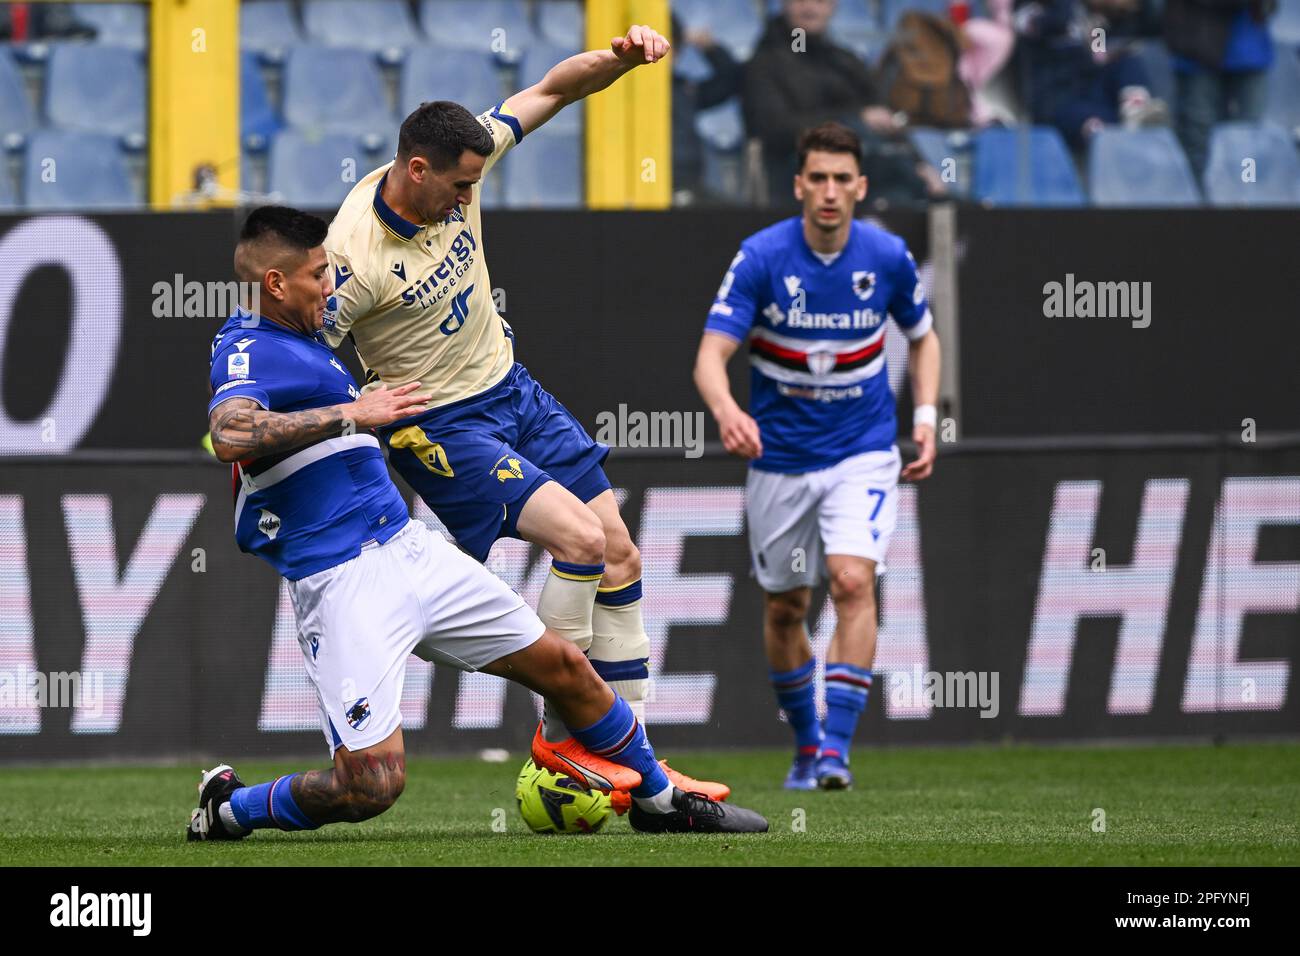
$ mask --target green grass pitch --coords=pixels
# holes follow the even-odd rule
[[[614,818],[596,835],[542,837],[528,833],[513,804],[514,776],[524,756],[499,765],[472,759],[410,759],[406,792],[391,812],[358,826],[338,825],[299,835],[264,830],[237,844],[186,844],[182,833],[195,799],[197,767],[9,768],[0,771],[0,860],[9,865],[634,865],[1300,865],[1300,743],[1111,748],[998,747],[859,750],[853,759],[859,785],[849,793],[787,793],[779,787],[788,758],[785,752],[697,753],[673,755],[673,763],[692,775],[728,781],[734,789],[733,800],[766,813],[773,827],[767,835],[650,837],[634,833],[624,819]],[[254,783],[300,767],[278,762],[234,762],[243,779]],[[1094,830],[1097,809],[1105,812],[1105,833]]]

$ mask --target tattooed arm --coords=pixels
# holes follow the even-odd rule
[[[279,453],[340,433],[348,421],[357,429],[367,429],[389,423],[424,410],[424,396],[410,394],[420,385],[417,381],[392,389],[383,387],[367,393],[353,402],[289,413],[269,412],[251,399],[240,397],[231,398],[212,409],[208,420],[214,453],[220,461],[229,462]]]

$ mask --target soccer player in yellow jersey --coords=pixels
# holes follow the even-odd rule
[[[544,623],[588,652],[593,667],[629,704],[642,723],[648,687],[649,641],[642,622],[640,556],[625,525],[602,466],[609,448],[592,440],[574,416],[513,360],[513,332],[494,307],[484,250],[478,200],[481,179],[506,152],[566,106],[607,87],[632,68],[664,59],[670,44],[648,26],[634,26],[607,49],[584,52],[555,65],[539,82],[477,116],[447,100],[423,103],[401,125],[396,160],[366,175],[350,193],[331,226],[324,246],[333,266],[336,290],[322,330],[333,347],[350,333],[367,370],[367,387],[418,382],[430,393],[427,411],[379,430],[391,462],[469,553],[482,562],[499,536],[522,538],[546,548],[554,560],[536,610]],[[532,748],[559,755],[597,786],[606,757],[580,748],[548,707]],[[683,777],[664,766],[675,785],[724,800],[728,788]]]

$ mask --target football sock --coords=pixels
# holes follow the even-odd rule
[[[797,750],[802,754],[815,753],[822,741],[822,734],[816,712],[814,678],[817,659],[813,658],[800,667],[785,671],[770,670],[770,677],[778,702],[795,734]]]
[[[612,706],[605,716],[591,726],[580,729],[571,728],[572,736],[590,752],[638,772],[642,778],[642,783],[631,791],[631,795],[645,809],[654,812],[668,812],[663,809],[653,809],[663,805],[662,795],[666,792],[671,801],[672,788],[665,773],[658,763],[642,727],[625,700],[616,695]],[[670,801],[667,809],[672,810]]]
[[[649,685],[649,658],[650,644],[642,619],[642,585],[640,579],[622,586],[597,589],[592,617],[593,637],[589,656],[594,669],[618,695],[625,699],[639,723],[645,723],[645,708]]]
[[[223,823],[234,833],[262,828],[278,828],[284,830],[313,830],[319,827],[298,806],[291,793],[291,782],[299,774],[293,774],[280,777],[274,781],[241,788],[233,792],[228,803],[222,805],[219,810]]]
[[[820,748],[823,754],[835,754],[848,762],[851,742],[859,716],[866,706],[873,676],[870,670],[849,664],[827,662],[825,682],[827,710],[824,739]]]
[[[604,564],[585,565],[553,560],[550,572],[542,589],[537,608],[537,615],[546,626],[577,646],[585,653],[591,648],[593,604],[604,569]],[[544,705],[542,734],[545,740],[554,743],[563,741],[570,736],[558,713],[551,704]]]

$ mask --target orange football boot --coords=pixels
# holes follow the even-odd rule
[[[659,763],[672,785],[685,792],[701,793],[710,799],[719,802],[725,801],[730,794],[730,789],[727,785],[716,782],[697,780],[684,775],[670,767],[665,760],[660,759]]]
[[[606,793],[618,790],[629,791],[641,784],[641,775],[634,770],[617,764],[591,753],[572,737],[555,744],[544,739],[540,722],[531,746],[533,760],[536,765],[558,774],[577,778],[590,789],[596,789]]]
[[[610,792],[611,807],[616,815],[622,816],[628,812],[632,804],[631,794],[626,791],[615,790]]]

